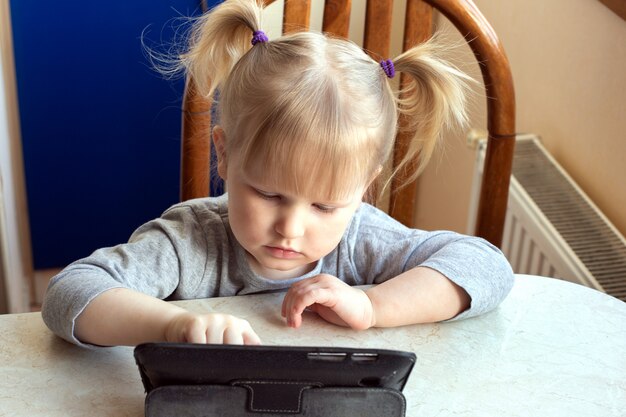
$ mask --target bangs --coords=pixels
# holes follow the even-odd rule
[[[280,130],[269,126],[259,131],[255,138],[249,142],[250,146],[243,153],[243,168],[247,175],[263,179],[267,185],[295,195],[303,195],[317,201],[343,201],[353,198],[355,193],[363,192],[379,163],[371,152],[372,148],[368,129],[363,128],[350,131],[338,132],[334,129],[326,129],[313,123],[300,122],[288,128],[283,123]]]

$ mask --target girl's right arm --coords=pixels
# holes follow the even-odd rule
[[[229,243],[222,216],[226,209],[226,197],[180,204],[169,209],[159,218],[145,224],[135,231],[126,244],[97,250],[88,257],[73,263],[52,279],[47,289],[42,308],[42,317],[46,325],[59,336],[75,344],[85,343],[99,345],[135,345],[142,342],[154,341],[228,343],[258,343],[258,338],[244,320],[222,314],[194,314],[161,300],[174,299],[205,298],[236,294],[238,284],[222,276],[228,276]]]
[[[75,335],[81,342],[101,346],[124,345],[132,346],[146,342],[157,342],[161,341],[174,342],[229,344],[260,344],[260,340],[247,321],[230,315],[213,313],[207,314],[192,313],[182,308],[156,298],[125,288],[115,288],[104,292],[92,300],[78,317],[75,324]]]

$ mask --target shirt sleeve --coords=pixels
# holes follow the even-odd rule
[[[406,227],[376,208],[363,204],[361,209],[357,212],[348,232],[348,244],[353,247],[348,252],[360,282],[371,284],[381,283],[417,266],[427,267],[439,272],[465,290],[471,298],[470,308],[456,316],[454,320],[475,316],[490,311],[499,305],[509,293],[514,283],[514,274],[508,261],[499,249],[483,239],[447,231],[428,232]]]
[[[129,288],[164,300],[173,293],[181,281],[189,274],[201,274],[206,265],[206,237],[203,232],[203,228],[198,226],[195,214],[191,207],[181,205],[173,207],[164,213],[162,217],[144,224],[134,232],[127,243],[97,250],[88,257],[72,263],[50,281],[42,307],[42,316],[45,323],[53,332],[72,343],[84,345],[74,337],[75,320],[95,297],[108,290],[115,288]]]

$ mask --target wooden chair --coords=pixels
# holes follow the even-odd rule
[[[480,65],[486,89],[489,134],[476,225],[475,235],[483,237],[497,246],[501,245],[507,202],[515,139],[515,104],[512,78],[507,57],[494,31],[471,0],[407,0],[403,46],[406,49],[429,38],[431,34],[433,8],[437,9],[452,22],[469,43]],[[210,143],[211,103],[195,94],[192,80],[188,80],[183,105],[181,195],[182,200],[207,196],[209,192],[210,172]],[[389,57],[392,15],[392,0],[367,0],[364,45],[365,49],[383,57]],[[412,226],[416,189],[415,183],[398,190],[403,178],[399,178],[391,184],[390,215],[407,225]],[[347,38],[351,5],[351,0],[326,0],[323,18],[323,31]],[[285,4],[283,28],[290,30],[309,27],[311,0],[287,0]],[[394,162],[400,160],[404,150],[401,136],[394,152]],[[274,0],[265,0],[268,5]]]

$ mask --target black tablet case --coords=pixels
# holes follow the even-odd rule
[[[248,346],[155,343],[149,343],[135,347],[135,357],[146,392],[145,415],[149,417],[181,416],[186,417],[224,417],[245,416],[256,417],[301,416],[317,417],[352,416],[380,416],[399,417],[405,415],[405,398],[401,392],[415,362],[415,355],[409,352],[375,349],[363,349],[328,347]]]

